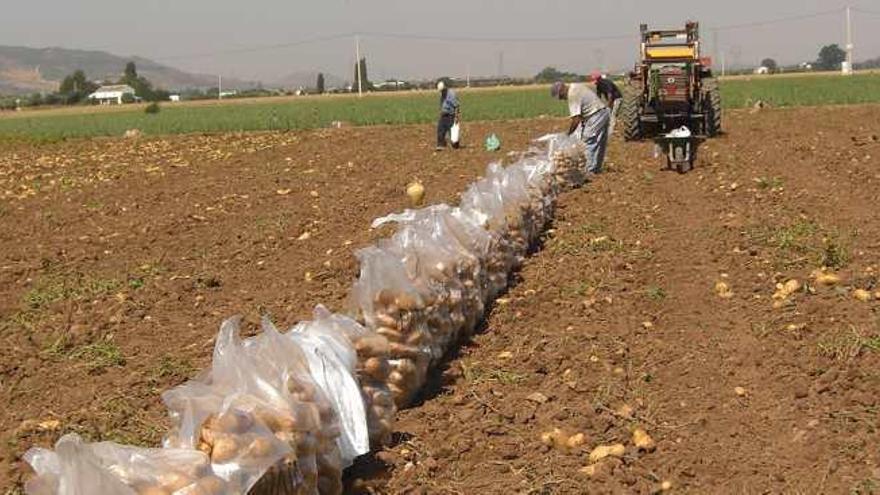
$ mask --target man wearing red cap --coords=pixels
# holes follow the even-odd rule
[[[590,77],[590,81],[595,85],[597,95],[605,101],[607,105],[611,110],[611,122],[609,126],[609,138],[613,133],[616,119],[622,99],[622,94],[620,90],[611,79],[595,70]]]
[[[561,100],[567,100],[569,108],[570,126],[568,133],[570,135],[578,131],[586,146],[587,172],[593,174],[601,173],[607,145],[610,116],[610,111],[605,103],[597,95],[587,83],[576,83],[568,84],[558,81],[551,88],[552,96]]]

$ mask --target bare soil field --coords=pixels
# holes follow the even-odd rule
[[[610,170],[585,188],[562,195],[557,220],[540,251],[528,261],[515,288],[496,304],[481,333],[451,358],[415,407],[399,413],[395,444],[358,462],[348,479],[352,493],[651,493],[664,489],[694,493],[876,493],[880,488],[877,421],[880,402],[879,288],[880,106],[728,113],[725,136],[703,145],[697,168],[686,176],[661,170],[649,144],[613,143]],[[404,185],[416,176],[426,184],[429,202],[452,201],[497,155],[474,146],[455,152],[433,153],[431,126],[336,129],[306,132],[73,141],[40,146],[7,146],[0,154],[0,430],[0,486],[15,494],[26,472],[18,457],[31,445],[49,445],[65,432],[138,444],[157,445],[167,423],[158,394],[194,375],[208,363],[220,320],[240,312],[252,326],[264,312],[284,326],[306,317],[317,302],[341,310],[357,270],[352,251],[387,233],[368,230],[371,219],[405,207]],[[547,119],[471,125],[469,136],[498,132],[507,150],[524,150],[529,140],[565,124]],[[623,443],[624,455],[605,458],[584,473],[594,446]],[[559,428],[566,438],[582,432],[583,442],[564,449],[545,444],[541,435]],[[824,264],[841,277],[840,283],[820,284],[810,274]],[[630,439],[634,428],[644,429],[656,445],[639,450]],[[784,297],[773,296],[791,278],[801,286]]]

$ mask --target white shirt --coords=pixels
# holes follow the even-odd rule
[[[585,119],[602,109],[606,108],[606,104],[598,97],[591,87],[584,83],[573,83],[569,85],[567,101],[568,99],[569,113],[570,117],[580,116]]]

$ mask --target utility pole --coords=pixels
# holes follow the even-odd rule
[[[853,73],[854,65],[854,61],[853,54],[854,48],[852,34],[851,9],[850,6],[846,6],[846,37],[847,35],[846,48],[847,56],[845,64],[842,71],[844,75],[850,75]]]
[[[362,78],[362,72],[360,50],[359,35],[356,35],[355,41],[356,57],[356,71],[358,91],[358,96],[361,97],[363,96],[362,89],[363,91]]]
[[[218,100],[222,100],[222,75],[218,75]]]
[[[470,64],[467,65],[466,76],[466,87],[470,88]]]

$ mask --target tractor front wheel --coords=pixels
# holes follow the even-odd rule
[[[624,128],[624,137],[625,141],[638,141],[644,138],[641,121],[641,114],[640,97],[637,93],[631,92],[626,92],[623,97],[619,116]]]

